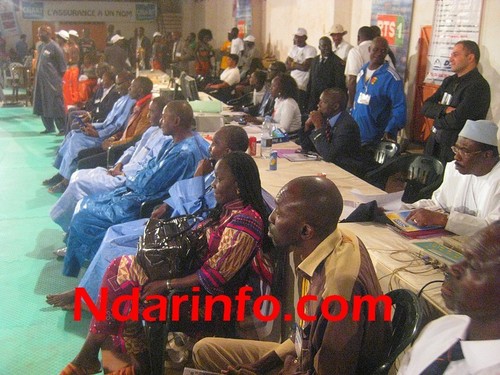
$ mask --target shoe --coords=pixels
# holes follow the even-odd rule
[[[63,193],[66,189],[68,185],[68,181],[64,179],[60,181],[60,182],[53,186],[48,189],[49,193],[55,194],[58,193]]]
[[[47,186],[52,186],[57,184],[63,180],[64,179],[63,176],[58,173],[52,177],[43,181],[42,184],[42,185]]]
[[[60,131],[55,135],[58,136],[65,136],[65,132],[64,131]]]
[[[57,249],[53,251],[53,255],[54,254],[58,257],[65,257],[67,251],[67,247],[63,247],[58,249]]]
[[[53,133],[56,131],[54,130],[46,130],[48,129],[45,130],[40,132],[40,134],[45,135],[43,134],[48,134]]]

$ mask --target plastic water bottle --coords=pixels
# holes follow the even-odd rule
[[[272,149],[272,139],[273,125],[271,116],[266,116],[264,122],[262,126],[261,141],[261,157],[269,160]]]

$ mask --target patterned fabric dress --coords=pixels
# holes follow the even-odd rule
[[[250,279],[259,279],[262,283],[270,285],[272,272],[269,262],[262,252],[263,222],[259,214],[250,206],[246,206],[239,200],[225,204],[221,217],[218,222],[208,226],[206,230],[208,245],[208,250],[202,267],[196,272],[201,285],[200,303],[204,294],[218,295],[224,293],[231,295],[233,290],[225,290],[231,279],[241,277],[240,269],[248,269],[241,287]],[[141,287],[148,282],[147,275],[132,255],[127,255],[116,258],[108,267],[101,286],[101,293],[105,287],[107,292],[106,320],[100,321],[93,317],[90,326],[90,332],[98,334],[119,335],[123,333],[124,323],[114,319],[111,307],[118,297],[132,294],[132,288]],[[203,315],[200,314],[200,322],[196,323],[189,321],[181,322],[175,329],[184,328],[188,331],[197,331],[203,326],[208,327],[215,324],[215,320],[210,322],[202,322]],[[120,313],[125,315],[131,309],[131,302],[127,302],[120,305]],[[189,319],[190,313],[181,312],[179,317]]]

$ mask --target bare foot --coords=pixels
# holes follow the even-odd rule
[[[71,290],[63,293],[52,295],[47,295],[46,298],[46,302],[51,305],[55,307],[63,307],[68,306],[74,304],[75,294],[75,290],[73,289]]]

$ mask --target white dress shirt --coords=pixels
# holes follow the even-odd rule
[[[349,52],[353,47],[352,45],[343,40],[342,41],[336,48],[334,42],[332,48],[334,53],[340,58],[345,61],[346,61]]]
[[[296,101],[292,98],[280,99],[282,98],[277,98],[275,101],[273,116],[274,122],[279,123],[278,127],[284,130],[289,133],[294,132],[299,130],[301,126],[301,115],[299,107]]]
[[[469,341],[465,340],[470,320],[469,316],[463,315],[448,315],[429,323],[424,329],[413,346],[412,350],[405,355],[397,375],[418,375],[443,353],[451,347],[457,340],[461,339],[461,345],[464,356],[464,359],[450,362],[443,375],[496,375],[500,374],[500,339],[494,340],[485,340]]]

